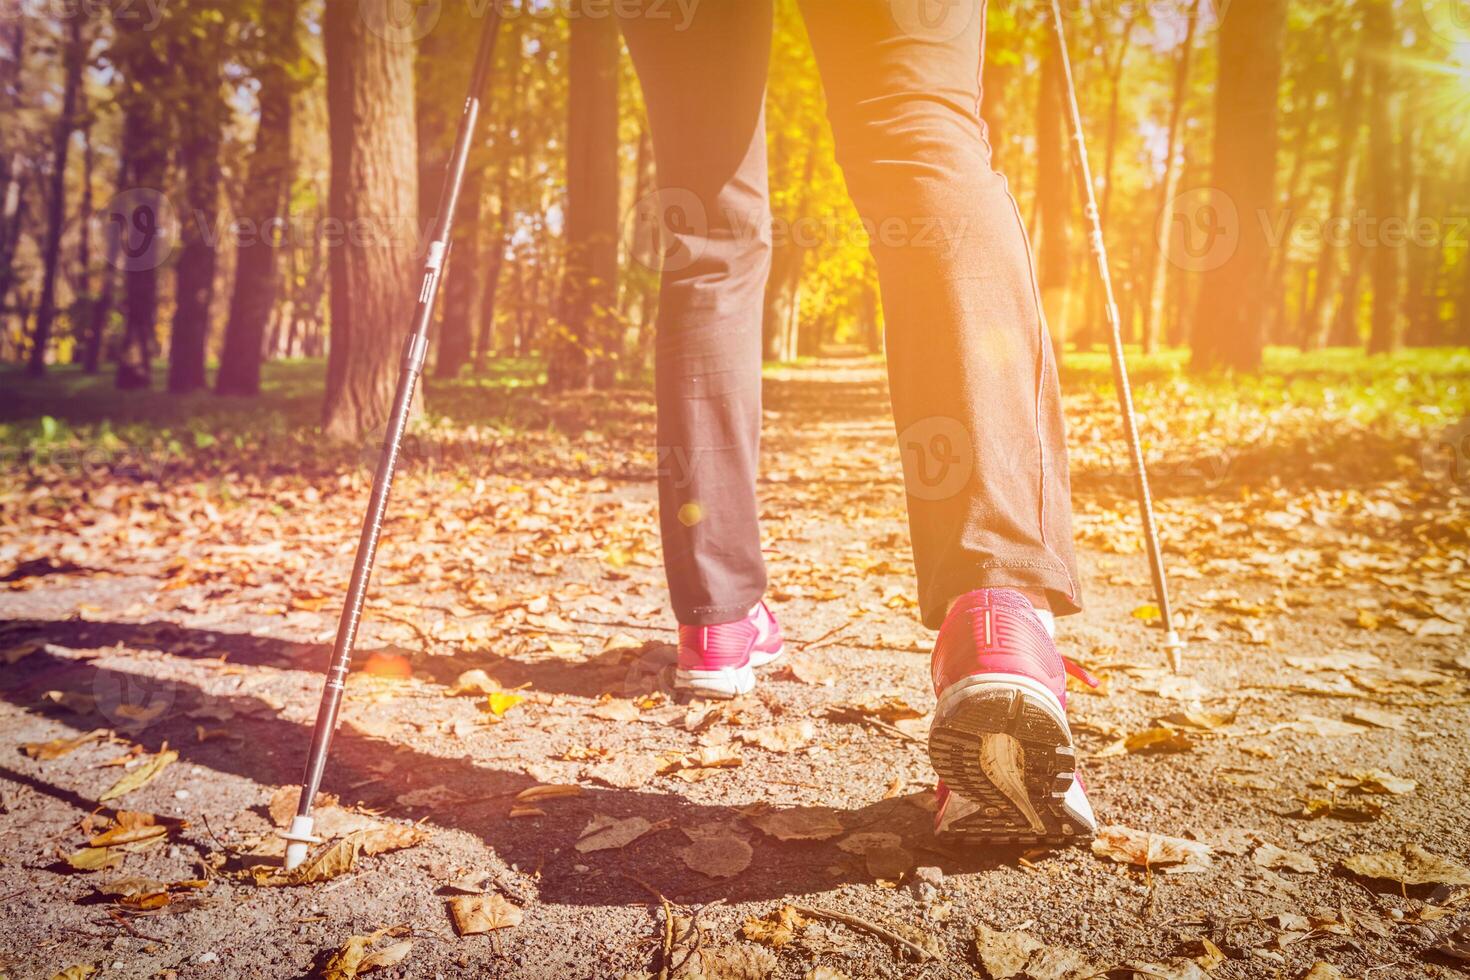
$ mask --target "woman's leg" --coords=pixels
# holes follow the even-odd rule
[[[1009,587],[1045,594],[1058,614],[1078,609],[1064,427],[1055,365],[1045,329],[1023,223],[1004,178],[993,170],[980,109],[984,17],[983,0],[801,0],[827,95],[839,158],[851,196],[870,231],[882,290],[891,391],[903,460],[922,615],[927,625],[938,628],[954,598],[978,588]]]
[[[664,558],[674,611],[682,625],[715,625],[741,619],[756,605],[767,586],[758,525],[756,490],[761,412],[761,305],[771,259],[764,102],[771,38],[771,0],[701,0],[686,22],[672,3],[647,4],[642,15],[619,18],[647,101],[658,172],[658,199],[640,203],[640,219],[661,226],[664,261],[656,346],[660,515]]]

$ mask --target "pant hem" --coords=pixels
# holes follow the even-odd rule
[[[758,594],[747,603],[722,606],[703,606],[684,611],[676,611],[676,618],[681,625],[692,626],[707,626],[720,625],[741,620],[760,602],[762,597]]]
[[[973,565],[962,579],[931,588],[928,595],[921,597],[921,614],[924,625],[934,630],[942,626],[948,607],[955,598],[977,589],[990,588],[1011,588],[1043,591],[1047,594],[1052,611],[1058,617],[1073,615],[1082,612],[1078,588],[1064,566],[1054,562],[1020,561],[988,562]]]

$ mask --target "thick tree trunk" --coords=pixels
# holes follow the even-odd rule
[[[187,79],[185,107],[180,119],[178,156],[188,214],[184,219],[176,269],[175,308],[171,326],[167,388],[173,394],[189,393],[206,387],[206,357],[217,260],[217,233],[221,177],[219,155],[227,107],[223,98],[221,73],[223,21],[204,21],[197,32],[181,40],[174,50],[174,63],[182,68]]]
[[[2,324],[14,281],[14,259],[25,217],[24,194],[26,183],[21,168],[27,157],[18,150],[12,150],[7,143],[0,153],[0,338],[7,336]],[[0,18],[0,35],[4,40],[9,56],[0,63],[8,69],[0,78],[0,106],[10,118],[19,108],[26,78],[26,18]],[[24,319],[15,335],[23,342],[26,335]]]
[[[85,33],[86,19],[76,15],[70,19],[68,40],[64,50],[64,83],[62,103],[56,124],[52,155],[47,214],[47,236],[43,254],[43,279],[27,373],[34,378],[44,375],[56,305],[55,294],[62,238],[65,229],[66,201],[65,179],[71,140],[76,124],[76,106],[90,47],[90,40]]]
[[[440,326],[440,339],[435,366],[435,377],[453,379],[472,358],[477,314],[482,293],[480,280],[482,260],[480,249],[481,215],[485,168],[483,161],[466,176],[459,206],[445,288],[444,314]]]
[[[1221,366],[1239,370],[1256,370],[1261,364],[1264,348],[1264,294],[1260,288],[1268,272],[1269,247],[1258,215],[1269,214],[1276,203],[1277,109],[1285,25],[1285,0],[1235,0],[1219,28],[1220,39],[1213,177],[1218,212],[1233,210],[1236,243],[1232,254],[1206,273],[1197,308],[1192,364],[1197,370]]]
[[[571,21],[570,34],[567,166],[566,264],[561,305],[561,326],[549,347],[548,388],[553,391],[577,390],[591,383],[602,389],[613,385],[622,341],[616,311],[617,289],[619,180],[618,165],[618,96],[619,38],[613,19],[580,17]]]
[[[172,138],[171,117],[156,93],[165,83],[170,72],[155,50],[154,39],[139,17],[115,18],[118,37],[112,52],[128,85],[123,103],[123,164],[127,185],[132,191],[162,193],[167,170],[168,147]],[[126,214],[110,214],[109,237],[115,240],[124,270],[124,330],[117,356],[116,387],[126,390],[151,387],[152,380],[151,359],[155,351],[158,313],[158,266],[165,254],[161,237],[169,233],[153,200],[141,195]]]
[[[1366,70],[1361,52],[1351,71],[1345,95],[1340,102],[1336,150],[1331,177],[1331,197],[1327,214],[1329,221],[1348,217],[1357,181],[1364,82]],[[1334,234],[1324,234],[1317,262],[1316,282],[1311,305],[1307,313],[1303,343],[1304,349],[1320,349],[1327,344],[1331,334],[1335,310],[1334,297],[1341,281],[1343,244]]]
[[[1056,41],[1049,37],[1042,61],[1037,110],[1037,194],[1039,225],[1038,275],[1043,307],[1054,348],[1060,358],[1068,336],[1069,279],[1072,265],[1070,239],[1072,185],[1063,118],[1064,80]]]
[[[280,252],[285,240],[276,234],[290,211],[292,105],[294,90],[288,66],[297,59],[297,0],[272,0],[261,7],[261,26],[269,53],[258,72],[260,116],[241,204],[241,217],[253,226],[254,235],[242,239],[236,250],[236,274],[215,386],[217,394],[251,396],[259,393],[264,336],[278,297]]]
[[[355,0],[327,0],[324,26],[332,171],[330,216],[357,235],[331,250],[331,325],[328,381],[323,418],[325,433],[332,438],[355,441],[386,419],[396,383],[404,334],[413,308],[416,263],[417,189],[413,45],[378,35],[364,23]]]
[[[1401,216],[1400,177],[1395,149],[1395,106],[1397,95],[1391,59],[1382,55],[1368,61],[1369,80],[1368,210],[1378,223],[1380,234],[1371,251],[1370,272],[1372,295],[1371,327],[1367,348],[1369,353],[1385,353],[1396,349],[1402,342],[1403,311],[1401,303],[1404,257],[1403,245],[1383,241],[1382,226],[1386,220]],[[1391,0],[1367,0],[1364,16],[1364,34],[1389,48],[1394,29]]]

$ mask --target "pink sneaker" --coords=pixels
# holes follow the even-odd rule
[[[748,693],[754,689],[756,680],[753,668],[768,664],[783,655],[784,644],[780,626],[762,601],[743,619],[731,623],[708,626],[679,626],[678,664],[675,675],[675,690],[698,698],[727,699]]]
[[[940,779],[935,832],[986,842],[1036,842],[1060,844],[1096,834],[1097,824],[1075,765],[1076,754],[1066,716],[1066,677],[1069,672],[1090,683],[1095,683],[1080,667],[1063,660],[1027,597],[1011,589],[982,589],[958,598],[941,629],[932,658],[932,674],[938,702],[929,738],[930,760]]]

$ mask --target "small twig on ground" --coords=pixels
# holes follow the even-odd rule
[[[797,649],[803,650],[812,647],[833,636],[844,631],[850,627],[851,624],[849,620],[828,631],[820,636],[810,640],[800,641],[796,644]]]
[[[664,918],[663,943],[660,964],[659,980],[669,980],[669,972],[672,959],[673,939],[674,933],[672,908],[668,899],[660,894]]]
[[[793,904],[792,908],[802,915],[839,922],[868,932],[908,950],[922,961],[926,961],[936,958],[935,954],[911,941],[885,928],[865,919],[845,913],[808,906]]]
[[[148,935],[137,930],[116,910],[108,909],[107,914],[114,922],[135,938],[159,944],[167,948],[172,945],[167,941]]]

